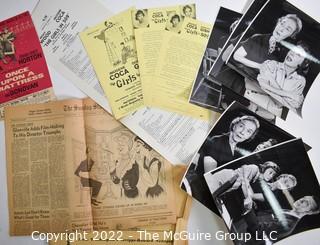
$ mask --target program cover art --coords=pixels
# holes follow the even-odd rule
[[[0,109],[2,112],[4,106],[17,103],[16,99],[20,98],[18,102],[25,103],[37,97],[39,103],[39,96],[45,95],[47,101],[49,90],[45,93],[43,90],[48,89],[52,87],[50,76],[38,37],[29,12],[25,12],[23,13],[0,22]],[[42,91],[43,93],[36,95],[34,93]],[[3,116],[1,112],[1,117]]]

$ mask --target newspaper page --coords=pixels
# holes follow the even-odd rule
[[[96,199],[97,203],[93,203],[93,207],[94,229],[122,229],[139,226],[175,223],[175,212],[171,164],[155,151],[140,138],[136,136],[102,109],[98,107],[95,109],[86,111],[85,118],[85,127],[87,144],[90,148],[95,149],[96,163],[96,167],[91,169],[90,173],[95,180],[101,183],[101,187]],[[92,100],[85,100],[84,103],[88,108],[94,108],[95,104]]]
[[[134,30],[131,15],[132,8],[105,20],[99,24],[80,33],[81,40],[89,56],[98,78],[103,89],[109,100],[112,110],[112,112],[116,119],[121,118],[135,111],[144,105],[140,79],[139,66],[136,53],[134,34]]]
[[[205,23],[189,18],[185,18],[180,33],[166,32],[161,47],[153,80],[143,82],[149,83],[149,88],[148,95],[150,98],[150,105],[170,110],[204,120],[208,120],[212,113],[208,110],[189,103],[188,100],[189,94],[201,60],[212,26],[209,24]]]
[[[44,52],[48,61],[48,64],[70,81],[71,81],[83,92],[95,100],[98,104],[111,113],[111,108],[98,80],[85,50],[78,35],[78,33],[90,26],[110,16],[112,13],[96,0],[91,1],[81,0],[57,0],[53,1],[47,0],[41,0],[35,8],[32,14],[32,17],[39,35]]]
[[[73,162],[75,157],[84,158],[85,154],[80,151],[75,156],[73,152],[75,142],[78,142],[80,149],[85,148],[84,114],[82,110],[68,110],[68,108],[83,108],[82,100],[69,100],[71,101],[56,102],[43,104],[9,107],[5,109],[6,115],[5,119],[6,137],[7,175],[10,229],[10,235],[31,235],[32,231],[51,232],[59,232],[76,229],[90,230],[93,228],[92,221],[92,212],[90,198],[84,195],[84,191],[76,191]]]
[[[0,120],[3,120],[4,116],[4,108],[7,106],[19,104],[26,104],[46,102],[55,98],[49,73],[40,43],[33,23],[29,12],[25,12],[0,22],[0,108]]]
[[[113,118],[92,100],[67,100],[53,103],[6,108],[6,118],[5,123],[6,129],[7,163],[10,227],[10,235],[30,235],[33,231],[50,232],[63,232],[67,230],[93,230],[122,228],[124,229],[139,226],[175,223],[175,211],[173,197],[171,165],[157,153],[146,144]]]
[[[175,237],[172,234],[186,231],[188,218],[191,208],[192,198],[189,196],[179,188],[179,184],[186,170],[186,165],[175,165],[173,168],[173,175],[175,199],[177,214],[176,224],[170,224],[153,226],[137,227],[127,230],[103,231],[99,232],[95,231],[86,235],[82,234],[77,236],[73,233],[69,233],[68,236],[63,237],[56,234],[56,238],[52,237],[48,237],[49,245],[67,245],[71,242],[76,245],[99,244],[103,243],[113,245],[127,245],[133,243],[137,245],[142,244],[160,244],[185,245],[189,244],[187,240],[172,239]]]

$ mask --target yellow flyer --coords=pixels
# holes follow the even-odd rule
[[[144,102],[149,105],[162,108],[186,115],[192,116],[204,120],[209,120],[211,116],[211,112],[208,110],[189,103],[188,100],[189,94],[194,80],[196,76],[209,36],[212,26],[209,24],[190,18],[186,18],[183,23],[180,33],[166,32],[165,33],[162,39],[162,43],[157,61],[156,67],[153,72],[153,79],[143,79],[144,86],[148,89],[147,94],[148,98]]]
[[[135,31],[135,35],[141,81],[144,99],[145,104],[149,104],[150,99],[149,98],[148,93],[151,89],[147,81],[152,81],[153,79],[158,60],[160,50],[163,42],[163,38],[167,31],[173,31],[171,32],[181,33],[182,25],[185,19],[190,18],[196,19],[196,4],[187,4],[185,5],[178,5],[169,7],[161,8],[140,9],[132,11],[132,18]]]
[[[108,19],[103,22],[80,33],[80,37],[89,56],[98,78],[110,103],[114,117],[118,119],[127,115],[143,106],[143,98],[139,70],[134,37],[134,30],[131,16],[133,7],[123,12]]]
[[[188,17],[189,18],[196,18],[196,8],[195,4],[188,4],[184,5],[178,5],[167,7],[158,8],[142,9],[132,10],[132,17],[133,25],[135,29],[146,28],[153,28],[171,30],[178,30],[183,22],[184,18]]]

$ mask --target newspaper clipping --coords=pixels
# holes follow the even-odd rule
[[[114,119],[92,100],[69,100],[45,104],[6,108],[6,130],[8,190],[10,225],[10,235],[29,235],[35,230],[43,232],[62,232],[66,230],[78,230],[123,229],[140,226],[174,223],[176,219],[172,181],[171,164],[164,159],[139,138]]]

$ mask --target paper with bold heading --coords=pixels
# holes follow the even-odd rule
[[[96,1],[74,0],[65,1],[63,0],[52,1],[46,0],[41,0],[36,7],[32,15],[35,25],[40,36],[45,35],[49,32],[53,33],[56,27],[55,26],[54,16],[61,10],[67,13],[70,17],[73,29],[69,28],[64,33],[71,37],[68,43],[62,42],[62,35],[55,39],[55,43],[59,42],[58,49],[54,49],[53,42],[47,46],[43,46],[49,65],[53,67],[105,109],[111,113],[111,109],[98,80],[85,50],[80,39],[77,34],[82,31],[88,26],[94,25],[107,17],[111,13]],[[202,143],[211,128],[213,121],[209,122],[211,123],[155,108],[145,107],[121,119],[121,122],[137,135],[142,138],[168,160],[173,163],[181,163],[188,164],[198,148]],[[74,62],[81,62],[82,69],[75,69]],[[62,50],[70,51],[64,54]],[[88,10],[84,14],[83,9]]]
[[[75,99],[41,104],[12,107],[6,107],[5,112],[6,139],[7,151],[7,164],[10,235],[31,235],[32,231],[47,232],[61,232],[79,230],[103,230],[126,229],[143,226],[166,224],[172,224],[176,222],[175,192],[173,188],[172,165],[149,146],[140,138],[136,136],[93,101],[89,99],[79,100]]]
[[[152,81],[153,79],[159,56],[161,47],[165,33],[163,30],[177,32],[181,31],[181,27],[183,22],[186,17],[192,18],[196,19],[196,8],[195,4],[190,4],[186,5],[181,5],[163,8],[156,8],[140,10],[148,17],[149,28],[143,28],[135,27],[135,35],[137,51],[139,63],[139,67],[142,84],[143,95],[145,103],[149,101],[148,94],[151,88],[148,87],[148,83],[143,81]],[[134,26],[136,16],[139,10],[133,11],[133,16]]]
[[[143,106],[143,97],[142,93],[138,62],[136,52],[134,36],[134,31],[131,16],[132,8],[110,18],[95,26],[87,29],[79,35],[86,49],[95,70],[98,78],[111,105],[113,115],[118,119],[129,114]]]
[[[0,22],[0,120],[4,119],[4,108],[7,106],[21,104],[28,104],[46,102],[55,98],[49,73],[45,58],[33,23],[29,12],[25,12]]]
[[[111,113],[111,108],[98,80],[85,50],[77,33],[82,31],[86,28],[101,21],[107,17],[111,16],[111,12],[96,0],[87,1],[85,0],[57,0],[53,1],[49,0],[41,0],[34,9],[32,16],[34,22],[45,54],[49,65],[79,88],[83,92],[93,99],[106,110]]]
[[[180,33],[176,33],[168,31],[162,34],[162,44],[160,47],[158,60],[153,71],[149,71],[152,75],[153,79],[149,76],[141,78],[146,91],[145,102],[148,105],[167,109],[172,111],[204,120],[209,120],[212,114],[209,110],[193,105],[188,102],[188,96],[198,69],[212,26],[191,18],[185,18],[181,27]],[[141,63],[146,64],[142,39],[142,44],[138,49],[139,63],[142,56]],[[150,66],[147,64],[146,66],[142,65],[143,69]]]
[[[178,31],[181,26],[183,22],[184,18],[188,17],[189,18],[196,18],[196,4],[188,4],[186,5],[178,5],[165,7],[157,8],[142,9],[132,10],[132,17],[133,25],[135,29],[146,28],[166,30],[174,30]]]

